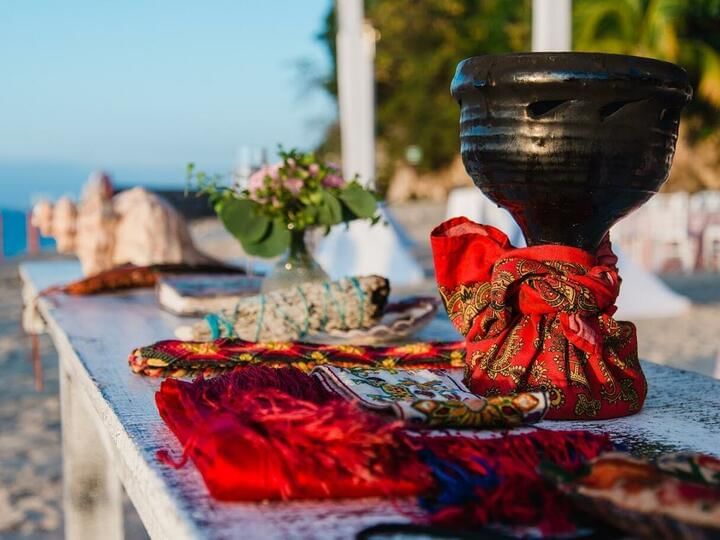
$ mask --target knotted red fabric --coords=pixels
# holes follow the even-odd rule
[[[555,245],[515,248],[500,230],[462,218],[452,218],[434,229],[431,236],[437,282],[450,319],[466,340],[466,382],[474,393],[489,395],[546,390],[550,396],[549,419],[604,419],[625,416],[641,410],[647,391],[647,385],[638,360],[636,330],[632,323],[615,321],[613,317],[620,281],[614,256],[607,238],[594,255],[574,247]]]

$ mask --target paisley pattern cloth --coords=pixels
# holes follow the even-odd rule
[[[472,392],[483,395],[505,395],[517,392],[546,391],[550,397],[549,419],[604,419],[634,414],[642,407],[647,391],[646,382],[638,361],[636,333],[633,323],[615,321],[612,316],[620,282],[609,242],[605,242],[595,256],[574,247],[547,245],[518,249],[510,244],[507,236],[497,229],[475,223],[465,218],[454,218],[443,223],[432,232],[431,237],[438,286],[451,321],[466,338],[466,381]]]
[[[687,452],[681,452],[662,455],[657,460],[655,464],[658,468],[665,473],[672,475],[681,480],[713,486],[720,490],[720,459],[712,456]]]
[[[553,467],[544,467],[544,474],[554,481],[569,497],[580,511],[593,515],[637,538],[650,540],[663,539],[691,539],[695,540],[720,538],[720,486],[716,483],[720,461],[711,456],[692,454],[662,456],[655,464],[620,453],[605,453],[591,461],[588,465],[574,472],[560,471]]]
[[[471,393],[462,382],[462,370],[406,370],[371,368],[343,368],[327,365],[315,367],[312,374],[320,378],[326,388],[334,393],[356,402],[368,409],[391,413],[411,425],[441,428],[488,428],[511,427],[537,422],[542,419],[547,410],[548,400],[545,393],[524,393],[513,396],[497,396],[486,398]]]
[[[374,367],[415,369],[438,368],[461,368],[464,364],[464,342],[427,342],[388,346],[327,345],[296,342],[260,343],[226,338],[208,342],[168,340],[135,349],[129,356],[129,365],[133,372],[152,377],[178,377],[198,375],[211,376],[243,366],[260,365],[271,367],[295,367],[307,373],[319,365],[330,364],[341,367]]]

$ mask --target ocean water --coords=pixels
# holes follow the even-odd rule
[[[27,231],[27,213],[16,210],[0,210],[0,215],[2,222],[2,252],[1,254],[3,258],[21,256],[27,253],[28,246]],[[40,248],[44,251],[52,251],[55,246],[54,239],[41,237],[40,240]]]

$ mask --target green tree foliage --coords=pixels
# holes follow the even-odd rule
[[[450,162],[458,150],[458,110],[448,91],[458,60],[474,55],[527,49],[529,45],[529,0],[483,0],[367,0],[366,14],[378,32],[376,65],[377,133],[390,166],[403,157],[408,146],[417,145],[422,151],[421,170],[435,169]],[[326,18],[324,27],[319,37],[335,61],[336,22],[334,7]],[[332,95],[336,95],[335,72],[328,76],[326,88]]]
[[[704,122],[692,124],[702,126],[700,131],[716,130],[720,115],[720,0],[574,0],[573,23],[574,49],[581,51],[599,51],[652,57],[676,63],[684,67],[688,72],[695,91],[695,98],[687,110],[687,114],[703,117]]]
[[[390,168],[404,157],[407,146],[418,145],[422,151],[421,170],[433,170],[449,163],[458,152],[458,109],[449,94],[449,85],[458,61],[472,55],[530,50],[530,0],[366,0],[366,15],[379,33],[376,58],[377,131],[385,161]],[[611,52],[654,57],[681,64],[687,69],[696,92],[696,99],[688,111],[704,119],[698,126],[717,128],[720,101],[720,0],[573,0],[574,50]],[[336,19],[333,6],[326,18],[319,39],[325,44],[335,66]],[[336,74],[333,70],[325,84],[326,90],[336,96]],[[331,129],[324,149],[336,149],[337,129]]]

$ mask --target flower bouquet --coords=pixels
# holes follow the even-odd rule
[[[263,284],[263,292],[293,285],[301,282],[327,280],[327,276],[307,250],[306,232],[312,229],[323,228],[326,235],[333,226],[359,219],[369,219],[374,223],[379,220],[377,195],[364,187],[355,178],[349,181],[343,178],[337,164],[321,160],[312,153],[304,153],[294,150],[285,151],[281,149],[279,153],[282,161],[274,165],[264,166],[250,176],[246,186],[221,186],[219,176],[209,177],[203,173],[195,173],[193,164],[188,165],[188,179],[195,179],[202,192],[209,194],[215,210],[226,229],[237,238],[248,255],[269,258],[286,253]]]

